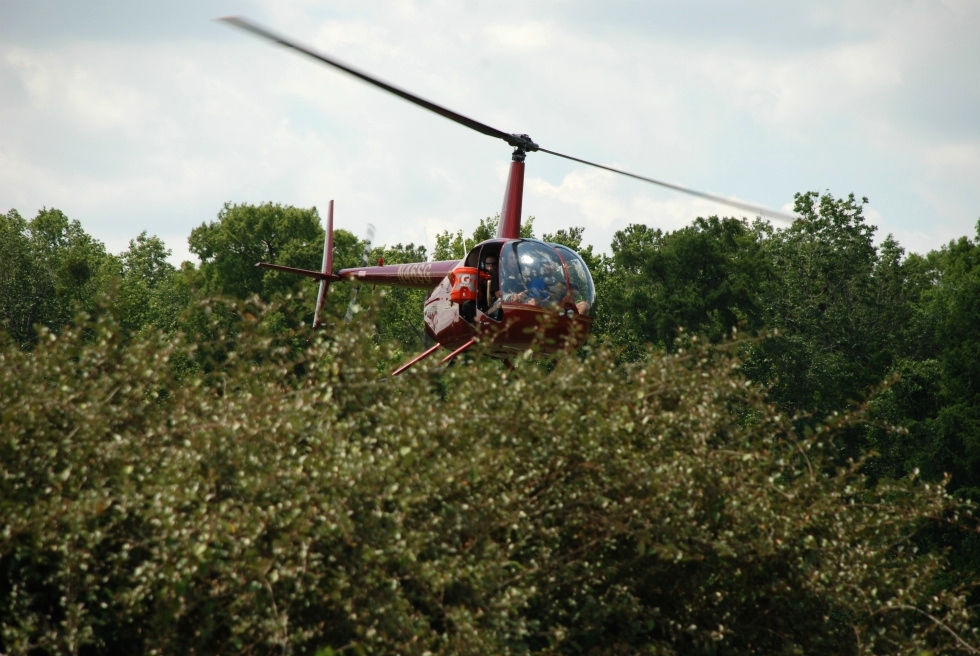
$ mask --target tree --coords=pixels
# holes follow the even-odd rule
[[[269,203],[257,206],[245,204],[235,205],[227,202],[218,215],[217,221],[202,225],[192,230],[189,240],[190,251],[201,259],[200,273],[206,292],[226,295],[243,299],[255,294],[268,301],[274,294],[297,289],[301,282],[294,276],[268,274],[254,265],[260,261],[309,269],[320,269],[324,233],[316,208],[304,209]]]
[[[78,310],[95,312],[100,298],[108,294],[119,271],[119,261],[106,252],[104,245],[86,233],[77,220],[70,220],[61,210],[44,208],[28,223],[14,210],[0,216],[4,273],[0,275],[0,302],[6,329],[17,342],[25,347],[35,344],[34,325],[44,325],[57,332],[73,321]]]
[[[763,291],[762,323],[779,331],[779,336],[761,343],[747,363],[751,377],[774,385],[774,397],[787,412],[809,412],[818,417],[843,409],[860,400],[871,387],[884,379],[895,356],[895,338],[902,329],[902,312],[894,309],[901,295],[900,251],[893,240],[886,240],[883,260],[873,242],[875,227],[865,222],[861,208],[868,199],[856,200],[852,193],[845,200],[810,192],[796,195],[795,210],[800,217],[789,229],[775,231],[765,244],[774,272]]]
[[[643,351],[636,345],[648,343],[671,351],[681,330],[701,334],[713,341],[721,340],[740,324],[753,331],[761,328],[761,297],[763,286],[773,273],[762,246],[766,231],[760,223],[752,226],[738,219],[697,218],[691,226],[669,233],[634,224],[614,236],[608,274],[603,289],[600,332],[618,343],[631,347],[633,358]]]
[[[910,340],[917,347],[900,360],[893,371],[900,379],[878,400],[877,408],[885,419],[908,428],[910,438],[896,445],[881,436],[876,440],[894,459],[889,473],[898,475],[917,467],[930,479],[937,480],[945,473],[952,473],[952,487],[980,500],[980,351],[980,233],[979,221],[976,243],[965,236],[930,254],[927,258],[931,271],[925,276],[935,282],[918,297],[920,340]]]
[[[875,478],[896,479],[914,472],[931,481],[950,480],[949,487],[962,497],[980,500],[980,339],[980,300],[980,225],[978,221],[976,242],[964,237],[922,257],[912,255],[903,264],[906,293],[911,303],[908,322],[897,341],[900,353],[890,369],[890,384],[869,402],[876,421],[867,428],[866,445],[879,454],[868,463],[868,470]],[[951,527],[936,527],[918,542],[920,549],[949,553],[950,566],[943,579],[951,586],[965,580],[980,580],[980,534],[966,533]],[[883,426],[901,426],[899,431],[885,431]],[[970,603],[980,603],[980,593],[974,593]]]
[[[304,209],[268,203],[261,205],[233,205],[229,203],[219,213],[217,221],[194,228],[189,239],[190,248],[201,260],[200,269],[186,271],[197,296],[226,295],[243,301],[256,294],[263,301],[278,300],[277,311],[264,316],[269,329],[287,332],[302,325],[311,326],[318,284],[311,279],[255,267],[259,261],[312,270],[320,270],[325,236],[316,208]],[[334,230],[334,270],[360,265],[366,243],[345,230]],[[343,317],[349,301],[340,294],[330,293],[325,309],[325,317]],[[197,331],[213,323],[208,317],[197,317],[191,321]]]
[[[4,262],[0,270],[0,319],[4,328],[18,344],[25,346],[34,340],[32,326],[39,321],[39,304],[34,291],[38,283],[36,279],[39,273],[32,258],[27,223],[16,210],[11,210],[6,214],[0,214],[0,261]]]
[[[129,249],[119,255],[122,265],[122,277],[117,294],[121,321],[124,327],[131,331],[137,331],[149,323],[167,331],[175,329],[180,314],[190,301],[190,290],[177,270],[167,259],[172,254],[161,239],[155,236],[148,236],[145,231],[129,242]]]
[[[452,234],[447,230],[437,234],[435,238],[435,246],[433,252],[433,261],[443,261],[464,258],[468,249],[468,245],[461,229]]]

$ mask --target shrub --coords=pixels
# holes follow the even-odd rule
[[[614,356],[602,350],[563,357],[550,369],[519,357],[511,371],[477,357],[473,363],[377,380],[376,362],[387,356],[357,324],[341,325],[299,349],[264,333],[262,320],[233,308],[214,317],[240,313],[235,334],[222,329],[201,349],[149,330],[126,342],[110,317],[42,339],[31,354],[6,343],[0,352],[0,652],[7,653],[718,653],[872,653],[972,649],[976,616],[963,602],[968,589],[936,590],[942,555],[917,553],[916,533],[934,524],[970,526],[973,509],[917,478],[881,482],[868,490],[855,466],[836,470],[831,466],[835,434],[862,419],[860,412],[831,417],[804,436],[766,401],[764,390],[744,380],[732,348],[689,345],[670,355],[652,353],[634,366],[613,366]],[[188,367],[202,352],[221,355],[208,366]]]

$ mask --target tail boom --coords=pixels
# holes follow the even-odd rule
[[[320,271],[297,268],[263,262],[260,262],[255,265],[258,267],[281,271],[288,273],[312,278],[321,281],[336,281],[344,279],[337,274],[327,273]]]

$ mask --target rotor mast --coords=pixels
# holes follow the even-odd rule
[[[515,149],[512,155],[512,162],[505,191],[498,229],[497,238],[506,238],[515,239],[520,237],[522,205],[524,183],[525,161],[527,151],[538,151],[538,145],[525,134],[519,135],[513,134],[508,141]]]

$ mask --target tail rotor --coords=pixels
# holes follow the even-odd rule
[[[351,298],[345,316],[345,321],[351,321],[354,315],[359,311],[360,307],[357,302],[359,294],[360,284],[356,282],[352,287]],[[375,232],[375,226],[372,224],[367,224],[367,236],[361,258],[361,267],[368,267],[368,261]]]

